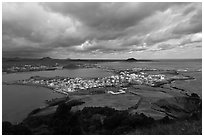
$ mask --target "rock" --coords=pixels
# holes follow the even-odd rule
[[[201,98],[197,95],[199,94],[193,93],[192,92],[191,97],[197,98]]]

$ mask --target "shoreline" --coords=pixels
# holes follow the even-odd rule
[[[28,83],[30,84],[26,83],[27,84],[19,83],[14,83],[2,82],[2,85],[16,85],[27,86],[39,88],[40,87],[48,89],[54,92],[55,93],[63,94],[64,95],[69,95],[62,92],[60,92],[56,90],[54,90],[54,88],[47,86],[39,84],[34,84]]]
[[[56,90],[54,89],[56,88],[52,87],[42,84],[27,83],[13,82],[3,82],[3,84],[8,85],[16,85],[29,86],[38,88],[39,87],[46,88],[50,90],[54,93],[64,94],[62,95],[67,96],[67,95],[69,96],[73,94],[71,94],[69,95],[62,92],[64,91],[60,90]],[[179,80],[183,81],[190,80],[188,81],[192,80],[196,80],[195,79],[191,79],[191,78],[190,76],[186,76],[186,78],[182,79],[183,78],[179,79],[175,78],[169,79],[168,83],[163,83],[166,84],[171,84],[171,82],[172,82],[181,81]],[[58,98],[62,98],[64,97],[60,97]],[[76,92],[75,92],[76,94],[78,93]],[[150,86],[153,87],[155,86]],[[155,87],[157,87],[156,85]]]
[[[2,71],[3,74],[7,74],[20,73],[33,72],[46,71],[51,71],[60,70],[58,69],[48,69],[44,70],[39,70],[25,71],[20,71],[14,72]]]
[[[91,67],[86,67],[72,68],[68,68],[54,69],[50,70],[52,69],[42,70],[38,70],[28,71],[24,71],[12,72],[2,71],[3,76],[4,75],[9,74],[26,73],[34,72],[47,71],[53,71],[60,70],[64,70],[69,69],[67,70],[72,69],[99,69],[109,72],[116,73],[119,71],[112,68],[105,68],[101,66],[89,66]],[[153,71],[175,71],[181,73],[196,72],[202,72],[202,69],[195,70],[179,69],[173,68],[175,69],[157,69]],[[148,71],[141,67],[143,69],[140,71]],[[133,67],[132,69],[134,69]]]
[[[46,88],[53,91],[54,92],[62,94],[67,96],[70,95],[62,90],[56,89],[54,88],[56,87],[51,87],[45,84],[28,83],[23,83],[20,81],[21,82],[16,81],[12,82],[8,82],[4,81],[3,83],[2,81],[2,84],[9,85],[19,85],[28,86],[41,87]],[[171,84],[172,82],[181,81],[189,81],[194,80],[196,79],[190,76],[183,76],[182,74],[182,77],[174,77],[168,78],[164,81],[158,81],[153,83],[155,84],[151,85],[146,85],[148,86],[155,87],[159,87],[165,84]],[[44,77],[39,76],[39,79],[43,79]],[[52,78],[56,78],[54,77],[48,77],[48,79]],[[65,77],[60,77],[63,78]],[[34,77],[33,75],[32,77]],[[56,77],[58,77],[57,75]]]
[[[41,87],[49,89],[55,92],[56,92],[55,90],[51,87],[50,87],[43,85],[39,84],[27,83],[26,84],[22,83],[19,83],[15,82],[17,83],[13,82],[14,83],[10,82],[11,83],[7,82],[9,83],[4,82],[3,84],[10,85],[17,85],[28,86],[37,87],[35,88],[40,87]],[[59,93],[64,95],[66,95],[61,92],[57,92],[58,93]],[[53,100],[53,102],[54,104],[56,100]],[[92,107],[88,106],[89,109],[92,109],[90,108]],[[59,99],[62,98],[64,97],[59,97]],[[45,113],[47,112],[45,111],[44,111]],[[176,79],[175,81],[177,81]],[[139,102],[138,104],[140,104]]]

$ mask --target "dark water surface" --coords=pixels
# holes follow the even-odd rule
[[[44,105],[44,101],[47,99],[50,99],[58,97],[63,97],[63,95],[61,94],[55,93],[48,89],[41,87],[28,86],[16,85],[3,85],[2,101],[2,117],[3,121],[19,122],[24,119],[27,115],[29,113],[34,109]]]

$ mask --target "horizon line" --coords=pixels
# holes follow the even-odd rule
[[[136,60],[188,60],[199,59],[203,59],[201,58],[156,58],[150,59],[149,57],[149,59],[133,58],[133,57],[127,58],[123,59],[125,58],[118,59],[120,58],[60,58],[44,57],[35,58],[21,57],[2,57],[3,60],[3,58],[12,59],[18,58],[21,59],[41,59],[46,58],[55,59],[64,60],[68,59],[73,60],[125,60],[130,59],[132,58]]]

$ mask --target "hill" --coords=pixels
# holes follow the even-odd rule
[[[129,58],[125,61],[138,61],[134,58]]]

